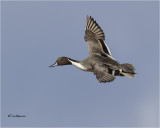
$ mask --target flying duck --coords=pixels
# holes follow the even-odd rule
[[[134,78],[135,76],[135,69],[132,64],[127,63],[121,64],[115,60],[112,56],[108,46],[105,43],[105,36],[103,31],[101,28],[94,19],[94,18],[90,16],[90,17],[87,16],[86,26],[85,30],[85,34],[84,38],[87,44],[88,44],[89,52],[89,56],[85,59],[81,61],[79,61],[66,57],[61,57],[57,59],[55,63],[49,66],[50,67],[60,66],[67,65],[73,65],[80,69],[84,71],[93,72],[96,77],[100,83],[110,82],[114,80],[115,78],[115,76],[126,76],[130,78]]]

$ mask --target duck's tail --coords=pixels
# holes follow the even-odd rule
[[[121,68],[122,68],[120,72],[120,74],[121,74],[130,78],[134,78],[136,73],[135,74],[135,69],[132,64],[126,63],[122,64],[121,63]]]

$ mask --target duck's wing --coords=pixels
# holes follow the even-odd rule
[[[113,81],[115,78],[115,76],[111,74],[110,75],[109,68],[107,66],[103,65],[96,65],[92,68],[94,68],[94,73],[96,76],[96,77],[100,83],[104,83]]]
[[[90,54],[95,53],[100,53],[104,52],[109,55],[111,56],[111,53],[108,46],[105,43],[105,36],[103,30],[101,28],[91,16],[89,18],[87,15],[87,20],[85,32],[85,37],[84,37],[86,42],[87,42],[89,48],[89,52]]]

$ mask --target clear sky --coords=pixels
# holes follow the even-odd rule
[[[38,127],[48,127],[59,126],[74,127],[78,126],[93,127],[98,127],[102,126],[109,127],[137,127],[149,127],[158,126],[158,103],[159,99],[158,78],[158,53],[159,47],[158,36],[158,8],[159,10],[158,2],[141,2],[137,1],[133,2],[122,1],[84,2],[55,2],[51,1],[45,2],[2,2],[2,115],[2,126],[27,127],[27,126]],[[129,62],[135,66],[137,74],[136,78],[132,79],[125,77],[118,77],[111,83],[100,84],[92,73],[84,72],[73,66],[65,66],[53,68],[49,68],[49,65],[53,64],[58,57],[65,56],[78,60],[81,60],[87,57],[89,53],[87,45],[84,40],[84,33],[86,21],[86,15],[93,16],[104,31],[106,37],[106,41],[114,58],[121,63]],[[18,115],[24,115],[27,117],[14,118],[16,117],[8,117],[9,114]]]

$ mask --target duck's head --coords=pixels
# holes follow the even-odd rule
[[[70,65],[72,63],[68,60],[70,59],[66,57],[61,57],[57,59],[55,63],[49,66],[50,67],[60,66],[65,65]]]

